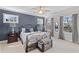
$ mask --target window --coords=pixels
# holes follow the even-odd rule
[[[70,16],[64,16],[64,22],[63,20],[64,27],[64,31],[68,32],[72,32],[72,17]]]
[[[39,31],[43,31],[43,25],[44,21],[43,23],[44,19],[42,18],[37,18],[37,30]]]

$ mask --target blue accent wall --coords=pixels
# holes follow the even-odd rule
[[[19,27],[23,25],[30,24],[34,26],[37,24],[37,16],[34,16],[20,13],[16,12],[9,11],[0,9],[0,42],[2,40],[6,40],[7,39],[7,35],[11,30],[10,24],[7,24],[3,23],[3,13],[11,14],[16,15],[20,16],[19,17],[19,24],[17,24],[17,28],[16,26],[15,31],[18,32],[19,31]]]

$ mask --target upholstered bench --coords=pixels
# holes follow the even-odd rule
[[[44,39],[38,41],[38,49],[42,52],[44,52],[49,49],[52,48],[52,40],[48,38],[44,38]]]

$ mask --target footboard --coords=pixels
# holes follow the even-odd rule
[[[36,48],[37,48],[37,41],[35,41],[35,43],[30,42],[30,40],[34,40],[32,39],[29,40],[29,35],[27,35],[26,40],[26,45],[25,52],[28,52]],[[31,33],[30,35],[32,35]],[[30,43],[32,44],[29,44]]]

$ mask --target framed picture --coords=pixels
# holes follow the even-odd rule
[[[17,15],[7,14],[3,13],[3,23],[18,23],[19,21],[19,20]]]

